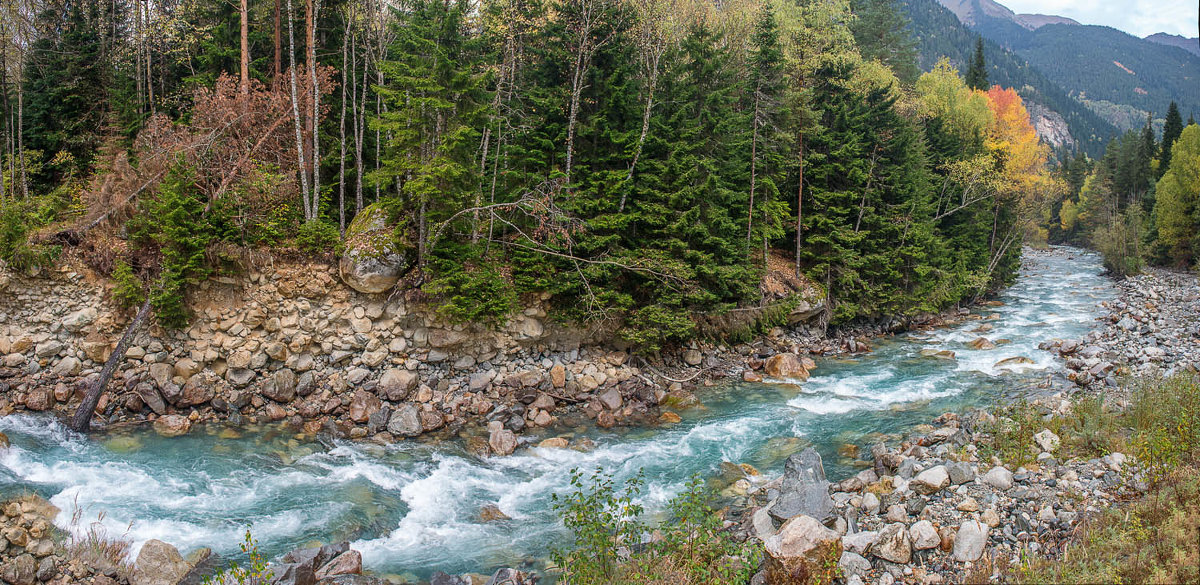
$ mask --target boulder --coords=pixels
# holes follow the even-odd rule
[[[498,429],[492,431],[489,436],[488,445],[494,454],[505,456],[512,454],[515,450],[516,446],[516,436],[511,430],[505,429]]]
[[[988,350],[993,349],[997,346],[993,342],[983,337],[979,337],[967,343],[967,346],[976,350]]]
[[[880,535],[879,531],[861,531],[842,536],[842,542],[845,549],[855,552],[861,555],[866,555],[878,540]]]
[[[0,580],[13,585],[35,585],[37,576],[37,567],[35,559],[31,554],[25,553],[17,557],[0,569]]]
[[[496,571],[483,585],[534,585],[536,578],[532,575],[510,568],[503,568]]]
[[[130,577],[130,585],[176,585],[181,582],[191,569],[191,565],[185,561],[176,548],[164,542],[153,539],[146,542],[142,547],[134,564],[134,569]]]
[[[414,372],[399,368],[394,368],[386,371],[380,379],[378,383],[376,392],[384,399],[394,402],[399,402],[407,399],[409,395],[417,386],[419,382],[419,376]]]
[[[827,528],[816,519],[805,515],[799,515],[785,522],[776,534],[764,542],[766,554],[764,561],[766,582],[775,585],[796,585],[812,583],[832,583],[838,570],[838,563],[843,552],[841,540],[836,532]]]
[[[951,481],[946,466],[939,465],[921,472],[914,478],[910,484],[913,490],[922,495],[929,495],[937,492],[950,485]]]
[[[143,404],[156,414],[161,415],[166,413],[166,405],[158,390],[152,385],[148,383],[142,383],[135,386],[134,391],[137,396],[142,400]]]
[[[316,579],[322,579],[337,575],[345,575],[360,574],[362,571],[362,561],[361,554],[357,551],[351,550],[347,550],[320,567],[316,574]]]
[[[53,407],[56,402],[51,388],[41,387],[32,389],[26,397],[25,402],[26,408],[33,411],[44,411]]]
[[[154,421],[153,426],[154,430],[160,435],[166,437],[175,437],[184,435],[190,431],[191,423],[186,417],[179,415],[166,415],[158,418]]]
[[[204,371],[187,379],[182,388],[176,387],[172,382],[165,387],[160,387],[165,398],[177,407],[184,407],[200,405],[212,400],[215,394],[214,387],[218,382],[219,378],[212,371]]]
[[[914,550],[923,550],[935,548],[939,545],[941,540],[939,534],[930,521],[926,520],[920,520],[908,528],[910,541]]]
[[[292,401],[296,395],[296,375],[292,370],[284,368],[274,373],[265,383],[262,392],[264,396],[278,402],[285,404]]]
[[[1058,436],[1048,429],[1044,429],[1037,433],[1032,437],[1042,451],[1052,453],[1057,450],[1061,442]]]
[[[777,519],[784,521],[799,515],[811,516],[819,521],[824,521],[832,515],[833,501],[829,494],[829,483],[826,479],[821,456],[811,447],[788,457],[785,467],[779,495],[771,507],[771,515]]]
[[[380,203],[373,203],[359,212],[345,232],[344,251],[339,261],[339,276],[348,286],[360,292],[373,294],[385,292],[393,287],[409,266],[409,260],[397,240],[394,228],[388,224],[387,212]]]
[[[987,485],[1000,490],[1007,490],[1011,488],[1013,484],[1013,474],[1003,466],[996,466],[982,476],[981,481]]]
[[[411,403],[404,403],[398,407],[392,414],[387,425],[387,430],[394,435],[406,437],[415,437],[420,435],[423,429],[420,417],[420,411],[418,405]]]
[[[903,523],[893,523],[888,525],[881,531],[877,540],[871,549],[871,553],[875,556],[894,563],[905,564],[911,560],[912,546],[908,530]]]
[[[974,520],[969,520],[962,523],[955,535],[953,547],[953,558],[960,562],[972,562],[978,560],[983,554],[988,538],[989,528],[981,522]]]
[[[598,398],[603,405],[609,409],[615,411],[619,409],[622,405],[622,397],[619,391],[614,388],[610,388],[599,394]]]
[[[951,461],[944,464],[947,471],[952,485],[960,485],[971,481],[975,479],[975,473],[970,464],[966,462]]]
[[[764,371],[768,377],[780,379],[793,379],[803,381],[807,380],[809,376],[808,371],[804,366],[799,356],[792,353],[780,353],[772,356],[765,361],[764,366]]]
[[[369,392],[360,389],[355,392],[351,400],[349,407],[349,418],[356,423],[367,423],[371,416],[381,408],[382,404],[379,398]]]
[[[73,356],[68,356],[61,359],[52,369],[52,373],[59,376],[77,376],[80,372],[82,368],[82,362]]]

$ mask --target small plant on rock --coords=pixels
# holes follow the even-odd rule
[[[259,550],[257,541],[252,537],[251,531],[247,530],[243,542],[240,547],[242,551],[248,558],[246,567],[239,566],[235,561],[229,568],[221,570],[203,579],[203,585],[264,585],[270,583],[274,576],[268,565],[267,559]]]

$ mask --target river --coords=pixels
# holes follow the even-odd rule
[[[899,434],[946,411],[1015,400],[1062,365],[1036,345],[1052,338],[1077,338],[1095,326],[1102,302],[1116,294],[1094,254],[1064,249],[1052,254],[1028,253],[1018,281],[999,298],[1003,305],[977,309],[979,317],[954,327],[875,340],[872,354],[820,360],[812,378],[801,386],[737,383],[700,392],[702,407],[680,411],[684,421],[670,427],[602,430],[591,428],[557,429],[596,444],[589,450],[526,448],[509,457],[475,458],[458,441],[407,441],[388,446],[347,442],[330,445],[274,427],[248,428],[203,427],[183,437],[165,440],[147,429],[128,430],[86,438],[73,434],[51,417],[21,414],[0,418],[0,430],[9,436],[13,447],[0,452],[0,497],[36,491],[64,510],[57,523],[77,532],[99,521],[110,535],[127,537],[137,547],[152,537],[171,543],[184,552],[203,545],[233,556],[248,526],[269,556],[318,540],[350,539],[363,554],[365,567],[378,573],[425,579],[432,571],[465,572],[530,563],[536,568],[549,547],[563,544],[565,535],[551,507],[551,495],[568,491],[570,470],[603,468],[621,480],[644,471],[643,504],[659,511],[693,474],[716,475],[722,461],[750,464],[765,472],[780,470],[786,455],[810,443],[823,454],[831,480],[843,478],[855,471],[852,461],[838,457],[838,447],[852,443],[865,449],[880,436]],[[971,350],[964,343],[980,336],[1009,342],[989,350]],[[478,511],[491,503],[511,519],[481,523]],[[922,349],[954,350],[956,361],[920,356]],[[996,362],[1016,355],[1034,362],[998,369]],[[82,520],[72,527],[71,515],[78,506]],[[976,331],[985,322],[992,330]]]

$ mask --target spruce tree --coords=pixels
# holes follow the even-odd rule
[[[1172,101],[1169,106],[1163,128],[1161,148],[1161,156],[1159,161],[1158,174],[1159,179],[1166,172],[1170,164],[1172,153],[1172,147],[1174,143],[1179,137],[1182,132],[1183,128],[1182,120],[1176,102]]]
[[[965,82],[971,89],[980,90],[987,90],[989,87],[988,80],[988,76],[984,54],[984,46],[982,37],[978,37],[974,53],[965,76]]]

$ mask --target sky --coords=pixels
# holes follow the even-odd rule
[[[997,0],[1003,5],[1018,13],[1032,13],[1065,16],[1086,24],[1105,25],[1142,37],[1158,32],[1194,37],[1198,37],[1198,17],[1200,5],[1196,0]]]

